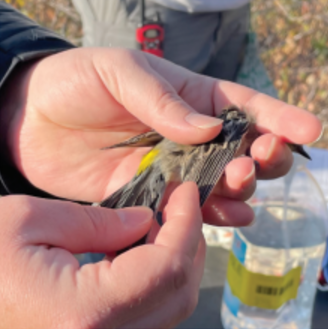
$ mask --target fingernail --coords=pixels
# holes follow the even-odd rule
[[[189,113],[185,118],[186,121],[191,125],[198,128],[205,129],[217,126],[221,124],[224,121],[218,118],[204,115],[197,113]]]
[[[276,137],[273,137],[271,141],[270,147],[269,147],[265,161],[266,160],[267,160],[271,158],[274,148],[276,144]]]
[[[115,210],[116,213],[119,217],[121,221],[124,225],[125,226],[129,228],[136,228],[136,227],[145,225],[145,224],[150,222],[153,216],[153,212],[150,208],[144,207],[135,207],[131,208],[119,209]]]
[[[326,128],[328,127],[326,125],[322,127],[320,134],[318,137],[313,143],[318,142],[322,137]]]
[[[243,180],[243,182],[245,182],[249,180],[254,176],[255,176],[255,166],[254,163],[250,172]]]

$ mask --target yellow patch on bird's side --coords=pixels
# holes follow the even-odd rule
[[[145,155],[142,159],[140,164],[138,168],[137,175],[139,175],[140,174],[150,166],[151,166],[159,152],[159,150],[157,149],[153,149]]]

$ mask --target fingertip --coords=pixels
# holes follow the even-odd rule
[[[283,143],[280,138],[272,134],[266,134],[259,137],[255,140],[251,146],[251,154],[253,158],[257,161],[258,161],[261,166],[267,164],[267,162],[271,162],[276,160],[275,156],[279,155],[281,153],[281,149],[283,145]]]
[[[222,126],[223,120],[216,117],[213,117],[205,115],[198,113],[192,113],[194,112],[187,114],[185,117],[185,121],[191,125],[191,126],[202,129],[206,129],[219,126]]]
[[[287,139],[288,142],[293,142],[299,144],[305,144],[312,143],[320,137],[322,129],[322,125],[319,119],[315,116],[307,111],[298,108],[294,107],[289,111],[285,111],[279,121],[280,123],[281,131],[284,131],[288,132]]]
[[[312,114],[308,112],[303,110],[299,110],[302,114],[299,119],[300,125],[299,123],[300,128],[299,126],[298,130],[296,126],[295,131],[297,135],[297,140],[295,140],[295,143],[300,144],[306,144],[311,143],[317,140],[321,136],[322,132],[322,125],[320,121],[317,117]]]
[[[313,130],[313,136],[308,136],[312,139],[311,140],[310,142],[306,142],[302,143],[302,142],[299,144],[305,144],[319,141],[321,138],[324,132],[324,128],[321,121],[316,117],[314,117],[313,122],[311,125]]]
[[[158,127],[154,127],[157,131],[167,138],[177,143],[182,144],[199,144],[207,142],[211,140],[217,136],[221,131],[223,122],[221,119],[193,112],[189,112],[183,117],[177,118],[168,123],[163,120],[157,120]]]
[[[192,216],[194,222],[196,217],[201,217],[200,206],[200,202],[199,191],[196,183],[191,181],[185,182],[174,189],[174,190],[170,196],[166,206],[163,212],[164,222],[169,221],[173,219],[178,215],[178,216],[182,215],[190,218],[187,220],[190,220]]]
[[[199,241],[202,235],[202,216],[200,208],[199,194],[196,184],[193,182],[185,182],[174,190],[169,199],[169,201],[163,212],[164,220],[165,224],[161,228],[155,240],[155,244],[169,247],[177,252],[182,253],[193,259],[197,250]]]
[[[170,196],[168,204],[169,206],[171,205],[175,207],[177,206],[183,208],[188,209],[189,207],[193,207],[198,206],[199,208],[199,193],[198,188],[196,183],[191,181],[187,181],[189,182],[185,182],[179,186],[174,190]]]
[[[225,170],[226,176],[226,185],[229,189],[234,190],[246,189],[247,187],[252,185],[255,181],[255,168],[253,159],[249,157],[240,157],[242,158],[237,158],[232,161],[227,165]]]
[[[132,207],[130,208],[116,209],[115,212],[126,229],[135,229],[140,227],[149,226],[149,229],[150,228],[152,221],[153,216],[153,212],[150,208],[146,207]]]
[[[208,200],[202,210],[204,221],[205,223],[216,226],[231,226],[236,227],[249,226],[253,221],[255,216],[253,210],[248,204],[244,202],[212,195]]]
[[[213,193],[217,196],[239,200],[247,200],[253,193],[256,187],[256,170],[253,158],[245,157],[236,158],[227,165],[225,169],[225,174],[214,189]]]
[[[293,161],[293,156],[290,150],[286,144],[282,140],[282,139],[272,134],[266,134],[261,136],[252,144],[251,148],[251,152],[252,156],[259,164],[260,169],[257,173],[259,178],[274,178],[279,177],[287,173],[291,166]]]

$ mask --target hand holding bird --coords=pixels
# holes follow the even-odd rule
[[[74,49],[47,57],[27,66],[11,77],[3,91],[1,103],[8,108],[9,116],[0,118],[5,128],[0,131],[10,150],[13,162],[22,174],[35,186],[52,194],[69,199],[96,202],[103,200],[132,179],[142,158],[148,150],[136,148],[120,148],[106,152],[100,148],[120,143],[132,137],[152,129],[171,141],[181,144],[201,144],[212,140],[222,130],[222,121],[215,118],[226,105],[234,104],[256,118],[256,128],[262,135],[255,140],[250,149],[250,154],[260,165],[260,170],[257,174],[257,178],[273,178],[285,174],[291,166],[292,156],[285,142],[304,144],[312,142],[320,136],[321,125],[318,119],[311,114],[245,87],[225,81],[220,81],[193,73],[164,60],[133,51],[118,49]],[[215,187],[203,210],[203,214],[213,225],[245,225],[253,219],[253,213],[243,201],[254,191],[256,178],[253,159],[246,157],[233,159],[225,168],[225,175]],[[225,220],[218,216],[214,208],[220,208]]]

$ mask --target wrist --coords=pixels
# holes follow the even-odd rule
[[[0,90],[0,150],[2,159],[9,161],[16,166],[19,158],[19,150],[18,141],[19,143],[18,129],[22,122],[27,102],[27,95],[29,82],[31,74],[35,65],[36,61],[28,61],[30,62],[18,64],[10,76],[6,81]]]
[[[0,195],[23,194],[46,198],[54,198],[53,196],[33,186],[25,176],[20,165],[20,150],[19,146],[20,140],[20,127],[26,110],[28,95],[28,88],[31,75],[37,61],[30,61],[26,63],[18,64],[10,76],[2,86],[0,90]]]

